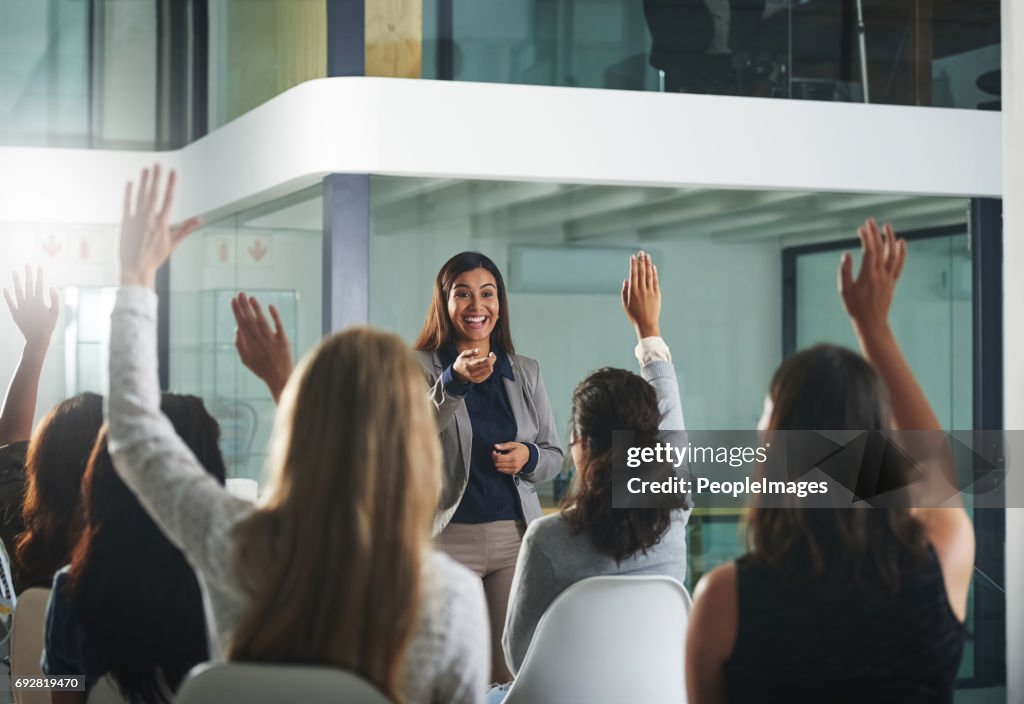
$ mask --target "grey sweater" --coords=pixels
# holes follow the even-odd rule
[[[575,535],[560,513],[532,521],[524,536],[513,579],[502,642],[505,658],[511,672],[515,674],[522,664],[536,628],[543,614],[557,596],[572,584],[589,577],[608,575],[664,575],[684,583],[686,568],[686,526],[690,511],[677,511],[670,527],[657,544],[618,563],[611,557],[597,551],[588,535],[581,533]],[[684,430],[683,417],[675,371],[670,361],[663,360],[644,363],[641,374],[656,390],[663,417],[662,428],[668,430]]]

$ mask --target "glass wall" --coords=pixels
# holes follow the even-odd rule
[[[235,326],[229,300],[241,291],[256,297],[264,308],[272,303],[279,311],[295,352],[301,355],[321,338],[321,189],[320,185],[207,225],[189,237],[175,253],[171,269],[170,330],[170,388],[177,392],[199,395],[221,426],[221,446],[230,477],[261,479],[275,408],[271,395],[262,382],[242,365],[235,349]]]
[[[0,4],[0,144],[65,147],[152,148],[156,141],[157,105],[157,3],[132,0],[97,0],[89,3],[78,0],[3,0]]]
[[[999,5],[997,1],[929,3],[816,0],[660,0],[525,0],[516,4],[492,0],[424,0],[424,77],[494,82],[864,102],[866,85],[870,102],[989,109],[998,109],[1000,56]],[[857,27],[857,6],[863,5],[866,81],[862,77]]]
[[[299,83],[326,76],[327,62],[326,0],[212,0],[209,4],[210,25],[209,80],[209,129],[215,129]]]
[[[89,31],[87,3],[71,0],[44,2],[36,0],[4,0],[0,5],[0,133],[4,144],[77,144],[89,133]]]

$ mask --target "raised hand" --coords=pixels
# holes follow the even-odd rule
[[[629,278],[624,280],[621,293],[623,309],[627,318],[636,331],[638,339],[654,336],[660,336],[661,293],[657,270],[653,263],[649,254],[641,251],[630,257],[630,271]]]
[[[26,264],[24,282],[17,272],[12,273],[13,292],[6,289],[2,291],[12,317],[25,339],[25,344],[20,361],[11,379],[0,413],[0,446],[30,439],[41,373],[47,349],[59,315],[59,305],[56,289],[50,288],[48,292],[48,305],[43,302],[44,283],[42,270],[38,269],[34,277],[31,268]]]
[[[474,348],[460,353],[452,366],[453,373],[458,380],[467,383],[481,383],[491,376],[496,359],[496,355],[492,352],[485,357],[479,357],[480,348]]]
[[[153,167],[152,175],[148,169],[142,171],[133,207],[133,183],[128,181],[125,191],[120,243],[121,283],[127,285],[154,286],[156,272],[186,236],[199,227],[199,220],[193,217],[173,230],[168,223],[175,189],[176,175],[172,170],[161,200],[159,191],[161,171],[158,165]]]
[[[285,332],[278,312],[272,304],[268,308],[274,323],[274,329],[272,330],[256,298],[241,293],[230,302],[237,325],[235,345],[243,364],[267,384],[275,401],[277,401],[292,371],[293,365],[291,344]]]
[[[880,231],[874,219],[870,218],[858,230],[863,256],[860,272],[855,280],[853,276],[853,262],[849,253],[843,253],[838,272],[838,290],[845,309],[852,320],[858,336],[885,329],[888,325],[887,317],[898,279],[902,271],[906,256],[906,242],[896,237],[892,227],[888,224]]]
[[[13,290],[4,289],[3,294],[12,317],[25,339],[26,347],[45,353],[59,316],[59,299],[55,288],[49,288],[47,294],[47,302],[43,303],[44,277],[42,267],[38,268],[33,277],[32,267],[25,265],[23,280],[17,271],[12,272]]]
[[[529,448],[525,444],[517,442],[507,442],[494,445],[492,453],[492,459],[496,469],[500,472],[510,475],[518,474],[529,460],[530,454]]]

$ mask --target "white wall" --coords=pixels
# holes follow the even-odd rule
[[[1003,84],[1002,105],[1004,152],[1010,157],[1003,160],[1004,236],[1004,271],[1003,275],[1005,428],[1024,429],[1024,346],[1024,327],[1020,309],[1024,302],[1024,235],[1024,125],[1024,10],[1019,1],[1003,0],[1001,7]],[[1007,702],[1024,702],[1024,643],[1024,508],[1007,508],[1006,522],[1007,666],[1008,677]],[[1024,480],[1019,467],[1008,475],[1009,495],[1021,496],[1024,491]]]

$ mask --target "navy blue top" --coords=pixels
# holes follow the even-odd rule
[[[88,644],[80,624],[72,609],[68,588],[69,568],[66,566],[55,574],[45,621],[45,641],[41,664],[42,672],[48,676],[55,677],[74,675],[84,676],[86,689],[90,689],[104,673],[101,668],[92,649]]]
[[[493,350],[496,357],[493,374],[484,381],[476,384],[460,382],[454,377],[452,365],[459,354],[452,348],[441,348],[438,355],[445,368],[442,377],[442,383],[447,393],[464,397],[472,428],[472,446],[467,487],[450,522],[472,524],[503,520],[522,520],[522,511],[516,486],[520,479],[497,471],[492,458],[495,444],[515,441],[518,430],[503,379],[516,380],[507,354],[498,349]],[[535,469],[538,459],[538,450],[534,444],[525,443],[531,455],[520,473],[530,473]]]

